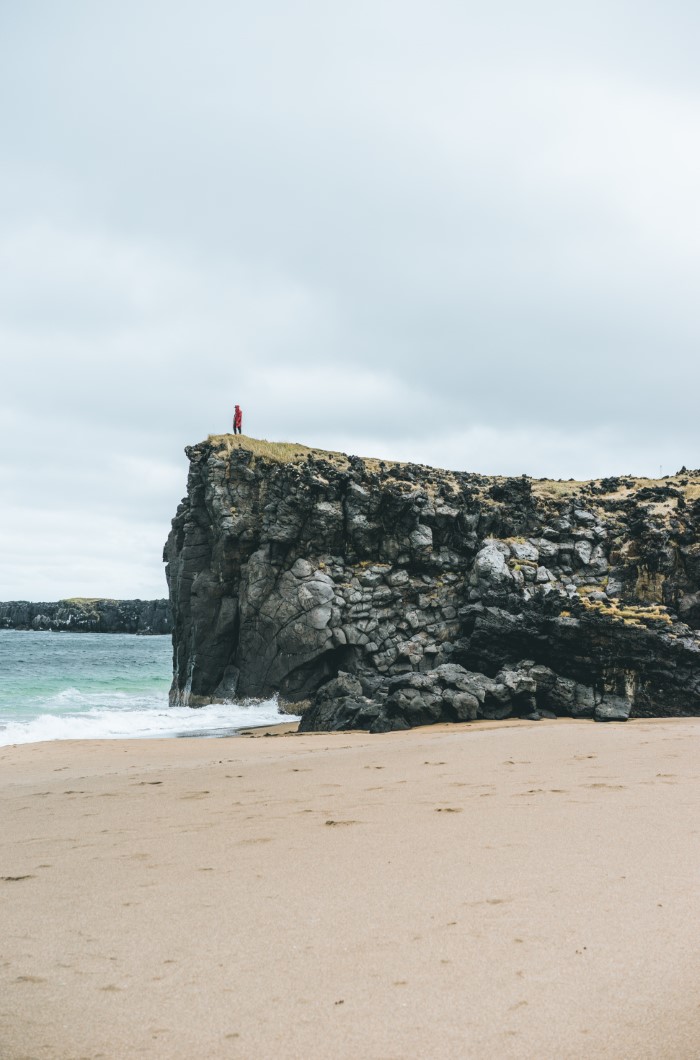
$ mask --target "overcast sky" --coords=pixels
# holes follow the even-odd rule
[[[0,599],[166,595],[160,552],[187,478],[183,446],[229,429],[234,401],[244,408],[244,431],[256,436],[482,472],[582,478],[617,472],[656,475],[698,465],[700,195],[700,8],[689,0],[549,2],[446,0],[283,0],[63,0],[27,0],[0,5],[0,499]]]

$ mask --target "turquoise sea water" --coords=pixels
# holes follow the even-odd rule
[[[172,652],[170,636],[148,637],[115,634],[59,633],[0,630],[0,745],[48,740],[181,736],[224,736],[246,726],[271,724],[281,720],[275,700],[249,706],[234,703],[214,704],[198,709],[168,706],[168,694],[171,678]]]

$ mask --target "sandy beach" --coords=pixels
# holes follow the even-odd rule
[[[355,733],[226,738],[44,743],[0,749],[2,824],[0,843],[0,1053],[4,1060],[102,1058],[377,1058],[697,1057],[700,1052],[699,842],[700,718],[604,725],[571,721],[440,726],[378,736]]]

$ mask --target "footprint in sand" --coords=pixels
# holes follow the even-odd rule
[[[596,782],[594,783],[586,784],[585,787],[596,789],[617,790],[622,790],[627,789],[625,785],[602,783],[604,782]]]
[[[492,905],[509,904],[514,900],[510,898],[487,898],[484,899],[462,903],[466,906],[476,907],[485,904]]]

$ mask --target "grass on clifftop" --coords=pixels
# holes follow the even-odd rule
[[[305,446],[299,443],[273,442],[241,435],[209,435],[207,440],[221,455],[229,455],[235,448],[241,448],[252,452],[258,456],[281,463],[296,463],[305,461],[309,455],[319,460],[323,459],[343,469],[349,466],[348,456],[343,453]],[[380,460],[362,458],[369,468],[379,467]],[[393,466],[391,462],[384,462],[388,466]]]
[[[223,457],[228,457],[235,448],[242,448],[262,458],[281,463],[302,463],[310,456],[318,460],[324,460],[343,470],[349,468],[349,458],[344,453],[306,446],[299,443],[275,442],[241,435],[222,434],[208,436],[207,442]],[[629,475],[610,476],[631,481],[633,486],[623,485],[616,491],[593,498],[585,495],[581,497],[582,505],[595,506],[597,500],[605,498],[624,498],[645,487],[668,486],[674,487],[684,494],[688,502],[700,498],[700,477],[695,477],[693,472],[681,472],[658,479],[654,479]],[[552,480],[527,477],[534,495],[543,499],[560,500],[576,497],[589,485],[599,480]],[[361,457],[368,471],[378,472],[382,465],[385,472],[392,468],[406,467],[409,462],[404,462]],[[496,475],[483,475],[491,484],[504,483],[510,476]],[[455,471],[432,468],[448,479]],[[674,507],[676,502],[664,506]],[[682,486],[680,480],[684,480],[686,484]]]
[[[318,460],[325,460],[343,470],[349,467],[348,455],[340,452],[306,446],[299,443],[276,442],[239,435],[224,434],[222,435],[209,435],[207,441],[221,456],[228,457],[235,448],[245,449],[258,456],[281,463],[299,463],[305,461],[309,455]],[[534,488],[539,486],[556,494],[576,493],[585,482],[571,481],[557,482],[530,480]],[[382,460],[363,456],[362,459],[368,470],[377,471],[383,464],[385,469],[406,467],[409,462],[403,461]],[[493,482],[505,482],[508,476],[491,475],[486,477]],[[447,477],[453,472],[443,469],[433,468]]]
[[[113,603],[118,602],[113,598],[66,598],[60,600],[59,603],[67,604],[77,606],[84,606],[99,603]]]

